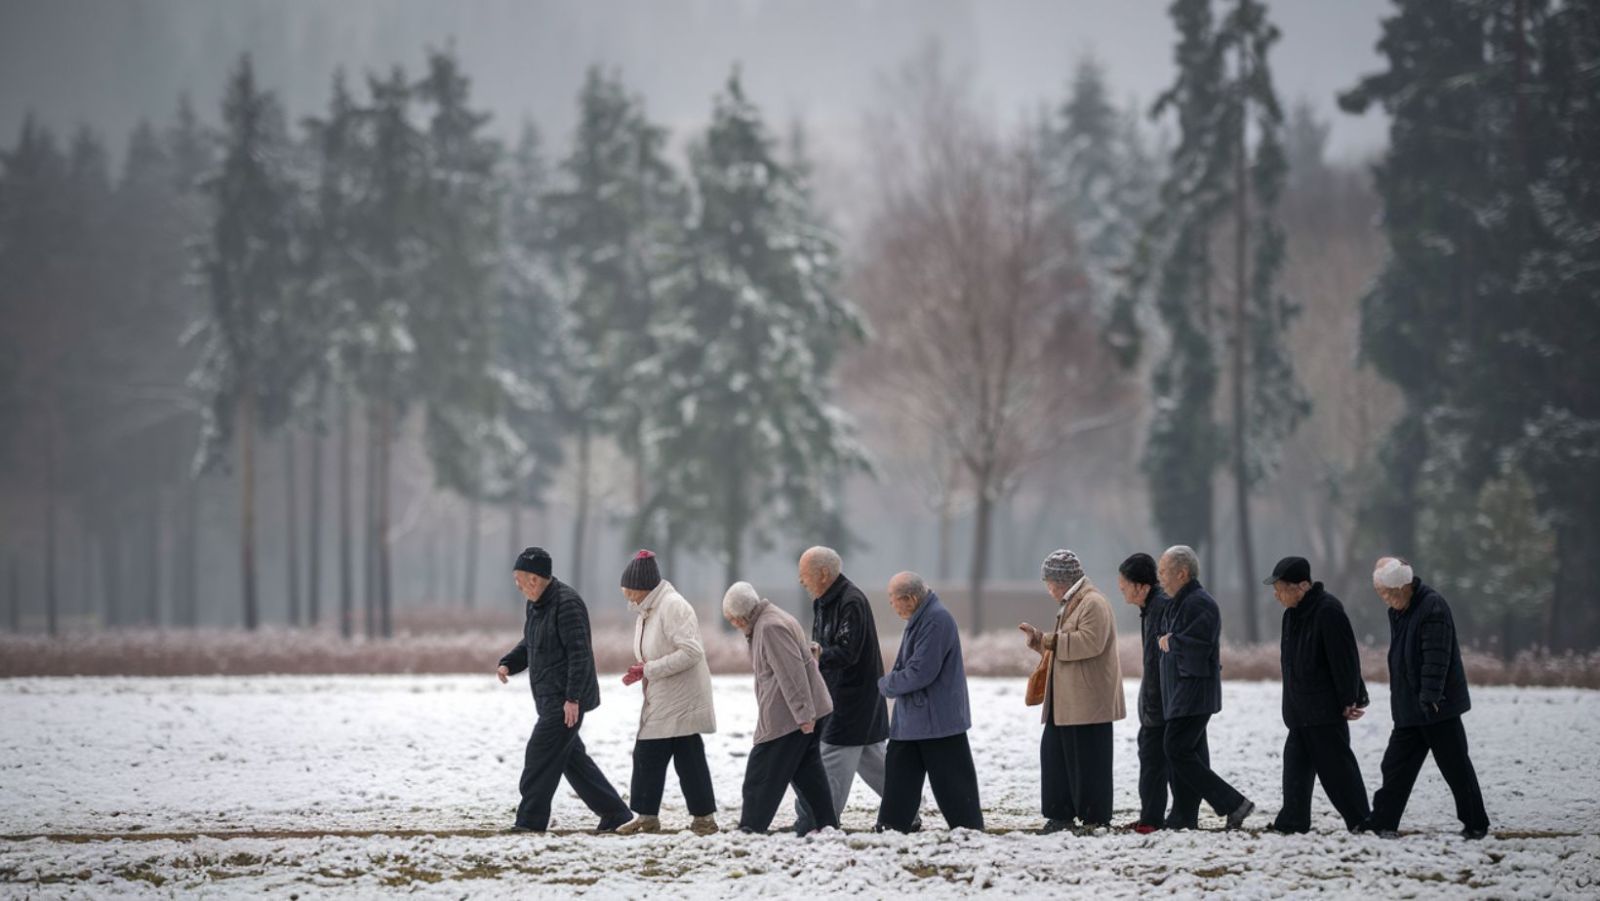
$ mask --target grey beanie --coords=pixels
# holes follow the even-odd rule
[[[627,566],[621,576],[621,587],[625,589],[648,591],[654,590],[662,580],[659,571],[655,554],[648,550],[639,550]]]
[[[1045,581],[1062,583],[1070,586],[1084,577],[1084,570],[1076,554],[1072,550],[1060,549],[1051,553],[1044,562],[1041,568],[1041,578]]]

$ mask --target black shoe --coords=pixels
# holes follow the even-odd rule
[[[1245,821],[1256,809],[1254,803],[1246,799],[1238,808],[1226,818],[1225,830],[1231,831],[1239,829]]]
[[[1282,835],[1288,835],[1305,834],[1309,832],[1309,828],[1292,829],[1281,826],[1276,820],[1265,827],[1265,831]]]
[[[508,834],[519,833],[532,833],[544,830],[536,830],[531,827],[519,824],[514,824],[501,831]]]
[[[1479,828],[1467,827],[1462,830],[1460,834],[1464,838],[1468,840],[1480,840],[1485,838],[1488,833],[1487,827]]]
[[[755,835],[760,834],[766,834],[762,831],[746,826],[741,825],[738,830],[738,833]]]
[[[1039,830],[1039,834],[1051,834],[1074,829],[1074,824],[1072,820],[1048,819],[1045,825]]]
[[[615,834],[619,828],[632,820],[631,814],[620,819],[615,818],[602,820],[594,831],[594,834]]]

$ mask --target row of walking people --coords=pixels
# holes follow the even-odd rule
[[[809,639],[797,620],[742,581],[727,589],[722,615],[748,639],[758,717],[743,783],[739,830],[766,833],[791,785],[796,795],[794,831],[801,834],[837,825],[857,774],[880,798],[876,829],[916,831],[925,784],[949,828],[983,829],[983,815],[969,733],[971,716],[959,634],[954,618],[918,574],[901,572],[888,585],[891,608],[906,624],[894,665],[885,674],[876,623],[865,594],[844,575],[838,553],[816,546],[799,558],[799,580],[813,601],[813,628]],[[587,754],[578,730],[600,701],[587,608],[573,587],[554,578],[549,553],[530,547],[517,558],[513,576],[527,601],[523,640],[499,661],[499,679],[527,670],[538,717],[526,747],[515,830],[547,830],[552,797],[563,777],[599,819],[598,832],[658,832],[667,767],[675,768],[695,833],[718,832],[715,796],[702,737],[717,730],[710,677],[694,607],[661,575],[654,553],[641,550],[624,569],[620,587],[637,617],[626,685],[643,684],[628,804]],[[1207,801],[1234,829],[1255,807],[1210,769],[1205,725],[1221,707],[1218,608],[1198,580],[1199,563],[1189,548],[1173,547],[1157,561],[1137,553],[1119,568],[1123,597],[1140,608],[1146,650],[1139,705],[1141,831],[1197,826],[1199,801]],[[1349,826],[1392,831],[1429,749],[1447,774],[1470,833],[1488,829],[1481,802],[1463,807],[1456,752],[1471,776],[1459,723],[1466,701],[1458,649],[1435,701],[1427,700],[1433,684],[1414,677],[1434,721],[1403,728],[1398,712],[1376,816],[1352,819],[1348,770],[1366,808],[1346,724],[1365,707],[1365,688],[1341,709],[1338,723],[1290,721],[1291,701],[1349,681],[1332,649],[1343,638],[1326,626],[1339,601],[1292,570],[1274,573],[1279,597],[1300,593],[1285,614],[1285,805],[1273,828],[1293,832],[1308,829],[1312,778],[1319,775]],[[1056,551],[1044,562],[1041,576],[1058,609],[1051,631],[1021,624],[1028,644],[1043,658],[1035,680],[1042,699],[1041,788],[1045,832],[1110,826],[1113,793],[1111,723],[1125,716],[1114,615],[1071,551]],[[1397,590],[1409,603],[1421,593],[1429,624],[1449,614],[1442,598],[1419,583]],[[1344,618],[1349,653],[1356,648]],[[1163,813],[1170,784],[1173,810]]]

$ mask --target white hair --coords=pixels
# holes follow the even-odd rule
[[[920,604],[929,595],[929,590],[924,579],[918,574],[914,572],[905,572],[896,576],[891,585],[891,590],[896,594],[909,597]]]
[[[748,582],[742,581],[736,583],[729,588],[725,594],[722,606],[725,617],[732,619],[739,619],[748,622],[751,614],[755,607],[760,603],[761,599],[755,588]]]
[[[836,579],[842,572],[842,560],[838,552],[831,548],[823,546],[816,546],[807,550],[801,557],[810,557],[810,567],[830,580]]]
[[[1373,582],[1375,587],[1385,589],[1398,589],[1410,585],[1414,579],[1414,568],[1398,558],[1387,557],[1378,561],[1373,574]]]
[[[1174,545],[1166,550],[1162,556],[1170,558],[1173,565],[1183,567],[1187,572],[1191,580],[1198,580],[1200,576],[1200,566],[1197,554],[1191,547],[1183,545]]]

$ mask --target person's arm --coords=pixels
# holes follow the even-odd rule
[[[826,670],[847,667],[859,659],[866,638],[859,603],[841,599],[835,603],[843,604],[833,643],[824,645],[818,660],[819,669]]]
[[[1331,680],[1342,708],[1367,707],[1368,699],[1361,673],[1360,654],[1348,617],[1340,611],[1330,607],[1322,615],[1320,625],[1322,649]]]
[[[661,611],[663,631],[675,650],[656,659],[644,661],[643,674],[645,678],[653,680],[669,677],[694,666],[706,656],[698,632],[697,617],[692,607],[684,603],[670,605]]]
[[[1108,603],[1102,599],[1095,602],[1087,598],[1081,616],[1076,617],[1076,623],[1064,623],[1061,631],[1043,635],[1043,647],[1054,652],[1056,659],[1069,661],[1089,659],[1102,654],[1109,643],[1113,629],[1112,615]]]
[[[1216,648],[1219,629],[1219,616],[1214,606],[1200,604],[1191,599],[1180,612],[1181,619],[1173,623],[1173,629],[1169,637],[1169,645],[1176,658],[1179,675],[1189,677],[1209,677],[1213,675],[1209,665],[1211,657]]]
[[[780,626],[767,629],[763,641],[764,653],[768,655],[768,663],[772,668],[780,691],[786,704],[798,724],[812,723],[816,717],[816,706],[811,695],[807,666],[810,660],[810,651],[788,627]]]
[[[499,666],[505,667],[508,671],[508,675],[514,675],[527,669],[529,663],[526,636],[514,648],[500,659]]]
[[[593,668],[593,651],[587,617],[580,603],[565,602],[559,612],[558,619],[559,636],[566,654],[566,672],[565,701],[578,703],[586,688],[589,675]]]
[[[1445,683],[1452,656],[1452,648],[1455,638],[1451,625],[1443,615],[1434,615],[1422,623],[1420,628],[1421,666],[1419,699],[1424,708],[1435,709],[1441,702]]]
[[[936,620],[926,624],[913,648],[912,653],[905,659],[903,667],[897,667],[879,680],[880,691],[886,698],[896,698],[926,688],[937,678],[954,638],[954,624]]]

